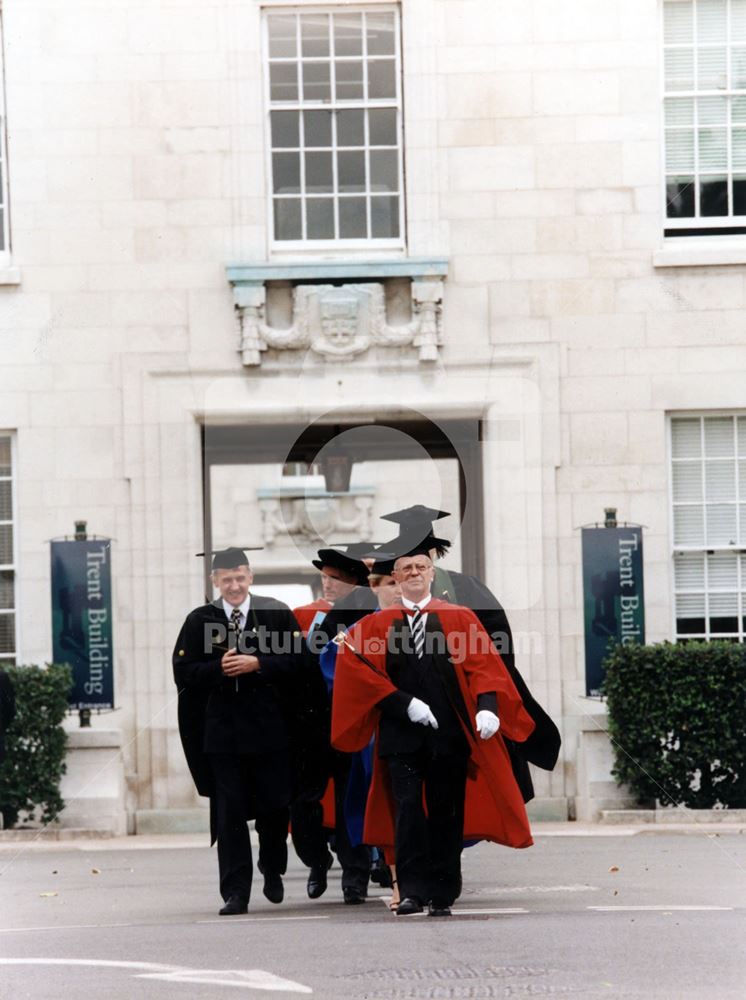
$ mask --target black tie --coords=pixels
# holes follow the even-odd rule
[[[414,652],[418,659],[422,659],[424,643],[424,624],[422,615],[419,607],[416,604],[412,609],[414,613],[410,620],[410,628],[413,640]]]

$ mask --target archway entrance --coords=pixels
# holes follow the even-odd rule
[[[292,606],[309,598],[319,576],[309,562],[318,547],[366,540],[379,544],[396,535],[396,526],[379,519],[383,513],[418,503],[450,511],[452,516],[437,523],[437,531],[454,543],[445,565],[480,576],[484,574],[482,469],[480,443],[481,422],[477,419],[433,421],[418,413],[399,409],[396,413],[369,419],[323,419],[305,424],[251,423],[202,427],[204,544],[207,551],[230,544],[264,546],[252,560],[256,575],[255,591],[269,590]],[[209,595],[209,563],[206,559],[205,584]]]

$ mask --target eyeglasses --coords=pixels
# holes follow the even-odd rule
[[[431,568],[431,564],[420,563],[416,563],[398,569],[398,573],[405,577],[411,576],[414,573],[424,574]]]

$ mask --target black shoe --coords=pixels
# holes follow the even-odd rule
[[[316,899],[322,896],[327,888],[327,873],[333,863],[333,857],[331,853],[328,853],[326,867],[312,867],[309,872],[307,883],[307,894],[309,898]]]
[[[226,901],[224,906],[219,911],[219,915],[235,915],[246,914],[248,909],[248,902],[246,898],[238,895],[231,895]]]
[[[423,912],[423,903],[416,897],[405,897],[400,903],[395,911],[397,915],[405,916],[408,915],[412,915]]]
[[[382,888],[393,888],[393,885],[390,868],[382,860],[378,860],[371,866],[370,877],[370,881]]]
[[[280,904],[284,898],[284,888],[282,878],[279,874],[269,873],[264,872],[264,879],[263,894],[271,903]]]
[[[345,904],[353,905],[365,903],[366,899],[366,891],[355,887],[347,887],[343,889],[343,896]]]
[[[428,917],[447,917],[452,915],[450,906],[440,900],[433,899],[428,905]]]

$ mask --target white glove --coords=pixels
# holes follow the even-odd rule
[[[494,713],[488,710],[479,710],[476,715],[476,728],[483,740],[489,739],[496,734],[500,726],[500,722],[498,716]]]
[[[424,725],[428,725],[437,730],[438,724],[436,719],[428,705],[419,699],[413,697],[407,708],[407,713],[410,720],[415,723],[420,723]]]

